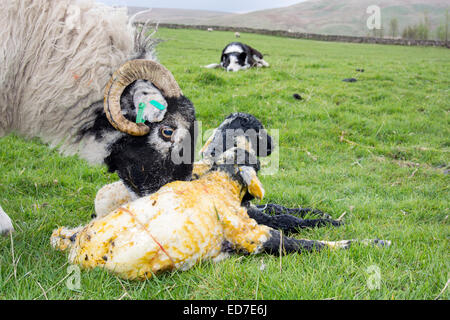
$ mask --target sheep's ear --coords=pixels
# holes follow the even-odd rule
[[[248,190],[248,192],[256,198],[260,200],[264,199],[265,191],[261,182],[257,176],[256,172],[253,167],[250,167],[247,166],[239,168],[241,177],[242,177],[247,186]]]
[[[248,192],[256,198],[260,200],[264,199],[265,191],[263,187],[262,184],[259,179],[255,173],[255,178],[253,179],[248,187]]]

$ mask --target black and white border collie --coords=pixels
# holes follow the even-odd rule
[[[269,67],[269,64],[263,59],[263,55],[255,49],[245,44],[238,42],[232,42],[225,47],[222,52],[221,60],[221,64],[211,64],[204,67],[209,69],[218,68],[223,68],[229,71],[234,71],[244,70],[253,67]]]

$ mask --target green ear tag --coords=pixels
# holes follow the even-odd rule
[[[162,111],[162,109],[163,111],[166,107],[157,101],[155,100],[151,100],[150,103],[152,105],[158,109]]]
[[[140,103],[138,109],[138,111],[136,119],[136,123],[144,123],[145,121],[143,119],[143,112],[146,106],[146,104],[144,103]]]

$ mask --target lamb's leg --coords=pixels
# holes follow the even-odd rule
[[[95,213],[94,217],[100,218],[108,214],[118,208],[124,204],[129,202],[135,199],[135,195],[131,194],[122,181],[118,181],[111,184],[105,186],[100,189],[97,193],[95,200]]]
[[[14,231],[14,230],[11,219],[9,217],[3,210],[1,206],[0,207],[0,235],[5,235],[10,233]]]
[[[292,215],[288,214],[281,214],[273,216],[264,213],[256,207],[252,206],[247,207],[247,212],[250,218],[254,219],[258,224],[265,225],[277,230],[282,230],[284,234],[295,233],[300,229],[319,227],[330,225],[334,226],[338,226],[343,225],[341,221],[334,220],[326,218],[312,219],[302,219]]]
[[[62,251],[64,251],[68,249],[72,246],[76,239],[77,234],[83,229],[83,227],[79,227],[71,229],[65,228],[66,227],[61,227],[55,230],[54,230],[51,236],[50,240],[51,246],[57,250]]]
[[[294,215],[303,218],[307,215],[312,215],[319,216],[323,218],[331,219],[332,217],[328,214],[316,209],[308,208],[288,208],[277,204],[273,204],[269,203],[271,204],[259,205],[255,206],[264,213],[272,215],[278,215],[285,214]]]
[[[262,224],[257,224],[255,220],[250,218],[245,208],[241,207],[237,212],[227,212],[228,214],[220,215],[219,219],[221,220],[224,230],[225,240],[231,244],[231,249],[245,252],[253,254],[264,252],[271,254],[280,254],[280,248],[282,254],[307,251],[310,252],[315,251],[319,251],[325,247],[333,249],[343,248],[348,248],[352,243],[357,242],[367,245],[389,246],[391,243],[385,240],[353,240],[335,241],[337,242],[299,239],[290,238],[286,236],[279,231]]]
[[[301,253],[301,252],[305,251],[309,252],[318,251],[326,247],[332,249],[347,249],[354,243],[360,243],[364,245],[368,245],[386,247],[391,245],[391,241],[385,240],[377,240],[379,239],[371,240],[370,239],[360,240],[327,241],[323,241],[299,239],[295,239],[284,236],[278,230],[271,230],[269,239],[262,244],[262,251],[267,253],[276,255],[283,254],[287,254],[297,252]]]

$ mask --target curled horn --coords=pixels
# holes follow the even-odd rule
[[[135,81],[140,79],[150,81],[156,88],[160,90],[163,96],[168,98],[181,96],[182,92],[174,77],[165,67],[158,63],[150,60],[137,59],[129,61],[122,65],[113,75],[105,88],[104,95],[104,110],[109,121],[113,127],[122,132],[135,136],[143,136],[149,133],[149,127],[142,123],[137,124],[125,118],[122,114],[120,103],[121,96],[126,87]]]

